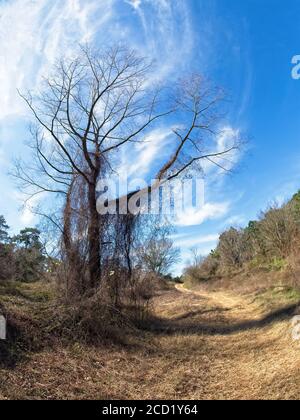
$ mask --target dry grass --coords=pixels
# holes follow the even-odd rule
[[[151,330],[141,333],[139,338],[133,335],[126,346],[106,345],[94,347],[76,342],[66,345],[58,344],[43,350],[29,353],[27,360],[20,361],[14,368],[0,369],[0,399],[196,399],[298,399],[300,387],[300,343],[292,341],[290,321],[294,307],[282,311],[266,309],[265,301],[253,295],[243,296],[219,290],[215,292],[176,290],[164,290],[155,299],[156,317],[153,321]],[[285,308],[291,301],[282,299],[280,305]]]

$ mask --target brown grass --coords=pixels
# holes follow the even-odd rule
[[[171,289],[163,291],[154,299],[155,317],[148,331],[140,332],[139,337],[131,336],[126,346],[106,345],[92,346],[76,342],[65,345],[57,343],[53,347],[29,353],[27,359],[20,362],[13,368],[0,368],[0,399],[298,399],[300,387],[300,343],[292,341],[290,320],[296,306],[293,300],[282,298],[279,305],[266,306],[264,299],[252,294],[240,295],[222,291],[208,292],[204,290],[192,291]]]

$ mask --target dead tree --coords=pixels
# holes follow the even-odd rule
[[[217,111],[223,96],[220,90],[212,88],[200,76],[196,75],[178,83],[176,89],[172,89],[172,98],[167,97],[164,90],[151,88],[146,83],[151,73],[152,68],[146,60],[137,56],[135,52],[121,47],[111,48],[102,52],[96,52],[88,48],[82,48],[78,57],[70,60],[62,60],[58,63],[52,76],[44,80],[44,87],[38,95],[20,93],[32,112],[36,124],[32,130],[33,138],[31,145],[35,157],[30,165],[17,164],[16,176],[23,182],[23,188],[30,198],[42,193],[56,193],[58,203],[65,208],[64,220],[65,226],[62,230],[66,232],[70,227],[66,211],[71,209],[70,202],[70,193],[73,188],[74,179],[84,185],[83,192],[87,210],[87,226],[85,236],[87,247],[88,288],[94,289],[100,285],[102,274],[101,268],[104,254],[105,233],[101,229],[103,222],[96,205],[98,180],[116,171],[115,163],[122,148],[136,142],[142,142],[151,129],[161,120],[173,126],[173,141],[170,147],[170,157],[162,165],[156,176],[157,180],[153,188],[164,180],[171,180],[184,174],[191,169],[200,170],[202,162],[207,161],[225,169],[224,161],[239,145],[239,139],[233,139],[231,144],[220,150],[215,142],[219,120]],[[65,247],[70,247],[70,230],[65,238]],[[126,237],[130,239],[130,229],[127,218]],[[126,252],[130,252],[128,246]]]

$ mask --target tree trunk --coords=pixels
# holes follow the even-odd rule
[[[72,255],[72,246],[71,219],[71,201],[72,187],[73,183],[71,185],[68,192],[66,197],[66,201],[64,211],[64,215],[63,236],[64,248],[67,258],[68,262],[71,263]]]
[[[76,246],[73,241],[72,232],[72,198],[74,181],[73,180],[68,191],[64,210],[63,227],[63,238],[64,250],[68,269],[67,278],[67,291],[75,291],[80,294],[84,293],[85,286],[83,282],[82,262]]]
[[[89,211],[88,241],[89,253],[88,265],[89,273],[90,284],[90,288],[95,288],[100,285],[101,273],[101,248],[99,228],[100,228],[100,216],[97,211],[96,202],[96,183],[94,183],[89,185],[88,195]]]

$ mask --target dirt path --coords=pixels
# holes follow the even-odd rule
[[[156,317],[146,335],[141,335],[141,340],[124,347],[105,346],[101,349],[76,343],[66,347],[58,347],[30,355],[28,359],[12,370],[0,370],[0,398],[85,399],[282,399],[300,399],[300,343],[292,340],[290,323],[295,307],[282,308],[267,314],[255,299],[224,292],[193,292],[186,290],[181,286],[170,290],[162,292],[154,301]]]
[[[198,296],[201,300],[205,299],[207,303],[220,308],[226,309],[231,315],[235,314],[238,320],[253,319],[260,319],[263,315],[262,307],[258,304],[256,304],[254,299],[250,297],[241,296],[241,295],[226,291],[212,292],[192,290],[187,289],[181,284],[175,286],[176,290],[196,296]]]
[[[265,399],[300,398],[300,343],[292,341],[290,323],[294,310],[293,306],[279,309],[270,313],[265,313],[261,306],[250,298],[225,292],[192,292],[187,290],[182,286],[177,286],[178,294],[173,296],[173,304],[169,304],[167,294],[159,309],[160,315],[169,320],[169,337],[160,339],[168,346],[179,349],[183,347],[186,349],[186,358],[183,362],[188,373],[192,367],[191,378],[186,378],[185,388],[181,392],[183,398],[236,399]]]

